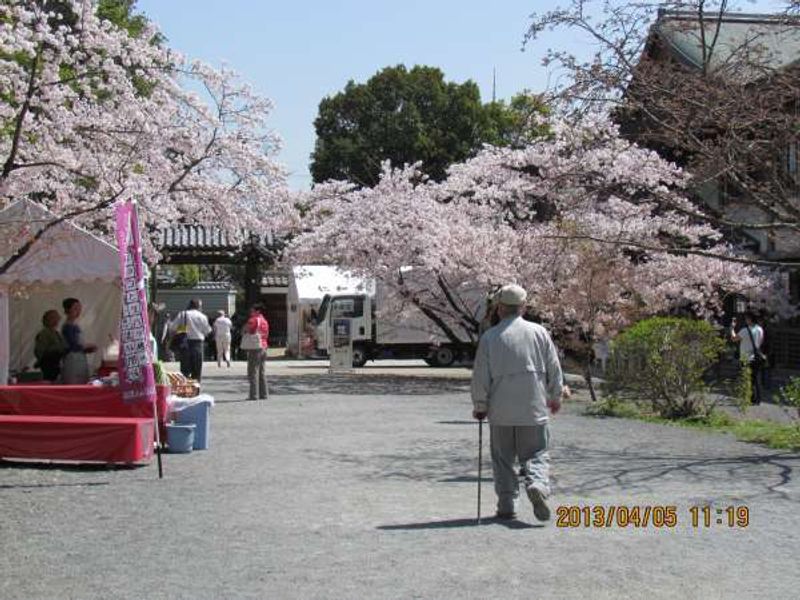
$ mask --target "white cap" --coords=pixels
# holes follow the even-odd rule
[[[510,306],[519,306],[524,304],[527,298],[527,294],[524,288],[515,284],[509,284],[502,287],[499,291],[496,297],[498,301],[502,304]]]

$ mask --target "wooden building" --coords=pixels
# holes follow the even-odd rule
[[[231,313],[235,323],[241,323],[249,307],[257,303],[263,303],[271,325],[270,343],[277,346],[285,344],[286,336],[286,293],[288,289],[288,275],[273,269],[285,243],[271,232],[260,234],[248,232],[231,233],[216,227],[208,227],[197,225],[180,224],[160,229],[157,247],[162,256],[161,262],[153,268],[151,283],[151,297],[154,301],[163,302],[166,296],[179,296],[188,302],[187,294],[202,297],[208,294],[200,288],[185,288],[179,292],[175,286],[160,292],[157,281],[159,266],[195,265],[212,266],[217,265],[244,266],[244,276],[240,301]],[[205,288],[220,282],[204,282]],[[209,313],[210,308],[205,305],[204,310]]]

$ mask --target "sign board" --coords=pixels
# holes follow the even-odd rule
[[[329,372],[343,371],[352,371],[352,365],[353,356],[352,347],[352,326],[351,319],[347,318],[333,318],[331,322],[332,324],[332,329],[330,337],[331,345],[329,349],[330,363]]]
[[[155,402],[156,392],[152,360],[143,265],[142,260],[139,224],[134,204],[130,202],[118,204],[115,210],[117,243],[119,251],[122,286],[122,312],[120,324],[120,336],[118,364],[119,381],[124,402],[148,401]]]

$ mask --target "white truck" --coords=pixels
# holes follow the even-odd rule
[[[451,366],[457,359],[470,358],[472,345],[467,334],[461,331],[463,338],[457,343],[438,331],[433,323],[417,309],[412,309],[406,314],[396,316],[380,313],[382,286],[378,285],[376,294],[360,293],[326,294],[316,314],[316,346],[318,355],[326,356],[331,343],[332,318],[347,318],[351,319],[351,333],[353,348],[353,366],[361,367],[369,360],[384,358],[406,359],[411,358],[422,359],[432,366]],[[483,307],[476,306],[476,314],[482,313]]]
[[[287,356],[309,357],[316,353],[315,335],[316,327],[311,316],[318,311],[326,294],[338,295],[372,293],[374,289],[373,282],[333,266],[306,265],[293,267],[289,273],[289,287],[287,297]]]

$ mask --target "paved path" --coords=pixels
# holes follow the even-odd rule
[[[800,488],[794,471],[800,467],[800,455],[738,442],[727,436],[629,421],[581,417],[575,404],[553,422],[556,494],[552,505],[676,505],[679,522],[677,528],[563,528],[535,523],[529,506],[523,504],[519,522],[475,524],[477,426],[469,419],[466,380],[427,376],[438,370],[374,368],[351,376],[328,376],[316,367],[294,363],[295,367],[274,365],[269,402],[246,402],[242,366],[228,370],[207,369],[206,387],[217,397],[210,451],[165,456],[166,479],[157,481],[155,466],[128,470],[0,465],[0,598],[501,598],[788,598],[797,596]],[[748,506],[750,525],[743,529],[714,524],[709,529],[691,527],[689,506]],[[484,514],[494,512],[491,482],[483,482]],[[486,444],[484,475],[491,475]]]

